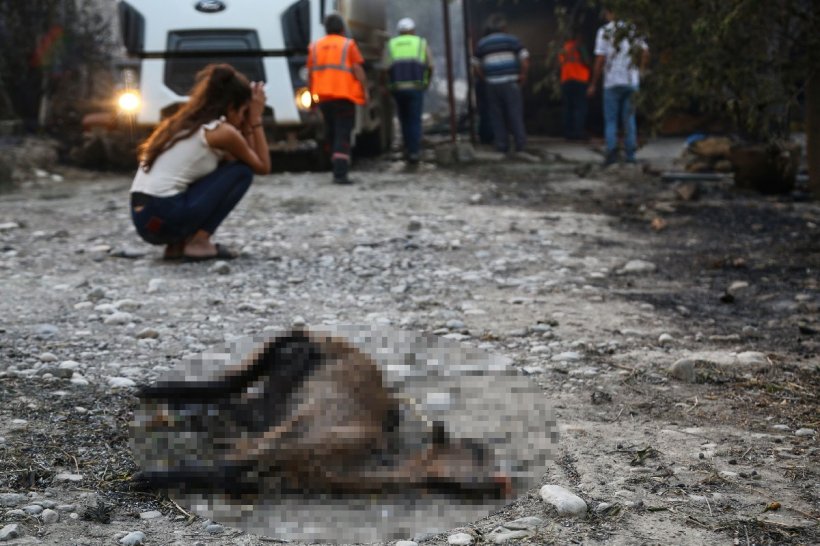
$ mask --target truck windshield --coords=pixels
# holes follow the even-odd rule
[[[251,30],[201,30],[197,31],[178,31],[168,32],[168,47],[169,57],[166,62],[164,78],[166,86],[179,95],[187,95],[194,83],[196,73],[207,65],[213,63],[228,63],[244,74],[251,81],[266,81],[261,55],[259,40],[257,33]]]

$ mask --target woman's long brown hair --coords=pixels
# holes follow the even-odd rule
[[[189,100],[175,113],[161,122],[149,137],[139,146],[138,153],[142,170],[148,172],[159,155],[173,146],[176,142],[189,137],[202,125],[227,114],[228,108],[238,109],[251,99],[251,90],[249,82],[245,76],[228,64],[210,64],[203,69],[196,75],[196,82],[190,94]]]

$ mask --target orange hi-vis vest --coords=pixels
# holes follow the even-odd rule
[[[357,58],[361,59],[357,46],[353,40],[340,35],[333,34],[323,37],[310,45],[308,59],[308,66],[310,73],[310,92],[319,97],[319,102],[326,100],[342,99],[351,101],[357,104],[365,104],[365,94],[362,85],[356,78],[352,69]]]
[[[567,40],[564,44],[562,52],[558,55],[561,66],[560,79],[561,83],[572,80],[587,83],[590,77],[590,69],[583,61],[581,55],[578,42],[575,40]]]

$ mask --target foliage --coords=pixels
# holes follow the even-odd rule
[[[111,44],[112,28],[110,18],[106,17],[99,0],[3,0],[0,4],[0,58],[0,117],[17,117],[24,120],[29,127],[37,126],[38,121],[50,121],[44,105],[50,105],[53,99],[58,98],[61,108],[70,108],[88,95],[91,75],[96,69],[107,66]],[[66,113],[55,106],[54,119]]]
[[[655,59],[654,70],[642,82],[642,102],[656,120],[673,110],[696,111],[711,118],[726,121],[746,139],[759,142],[776,140],[788,136],[790,124],[806,99],[805,86],[811,74],[820,69],[820,10],[814,0],[612,0],[608,2],[619,18],[634,23],[637,33],[646,38]]]

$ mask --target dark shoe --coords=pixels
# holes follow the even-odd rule
[[[333,178],[333,182],[334,184],[343,185],[349,185],[353,184],[352,180],[346,176],[344,177],[335,177]]]
[[[419,163],[420,159],[420,158],[419,154],[409,154],[406,159],[408,163],[409,163],[414,165]]]
[[[205,256],[188,256],[186,255],[182,257],[185,262],[198,262],[212,260],[232,260],[238,258],[239,253],[232,250],[218,243],[215,245],[216,249],[216,254]]]
[[[618,154],[616,150],[611,152],[607,152],[603,163],[603,167],[607,167],[612,165],[618,162]]]

